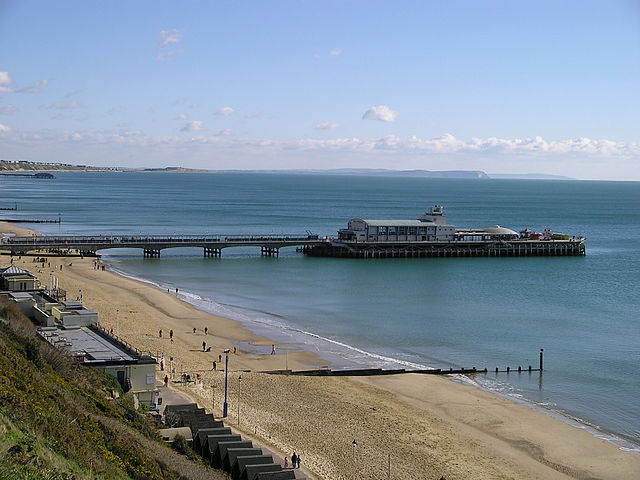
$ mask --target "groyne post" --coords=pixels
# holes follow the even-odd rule
[[[541,348],[540,350],[539,357],[539,369],[541,373],[543,370],[543,359],[544,349]]]

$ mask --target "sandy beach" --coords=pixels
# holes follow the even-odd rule
[[[229,422],[249,436],[254,436],[283,455],[300,454],[303,465],[318,479],[357,479],[386,479],[390,458],[392,478],[415,479],[502,479],[635,479],[640,477],[640,455],[624,451],[582,429],[492,394],[442,378],[413,374],[363,378],[295,377],[264,374],[259,371],[288,367],[298,369],[327,364],[325,360],[310,352],[282,348],[276,343],[276,355],[270,355],[274,341],[252,333],[237,322],[201,311],[180,299],[178,295],[96,268],[94,258],[50,257],[45,265],[34,263],[32,255],[12,261],[37,275],[45,286],[54,274],[70,299],[82,298],[83,304],[99,313],[100,323],[140,350],[165,358],[166,365],[176,369],[176,378],[181,371],[201,374],[202,384],[173,385],[209,409],[214,405],[216,415],[221,411],[223,376],[219,357],[225,348],[236,349],[229,359],[230,390],[229,403]],[[16,225],[0,223],[0,232],[23,234],[33,233]],[[11,260],[8,255],[1,255],[0,265],[7,266]],[[169,330],[174,332],[174,342],[169,341]]]

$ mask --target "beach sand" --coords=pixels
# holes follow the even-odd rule
[[[45,266],[33,262],[33,257],[23,256],[13,262],[35,273],[46,286],[54,274],[70,299],[81,298],[87,307],[97,311],[102,325],[142,351],[164,357],[166,366],[175,368],[177,380],[181,371],[200,374],[202,382],[196,385],[172,385],[209,409],[214,401],[216,415],[221,413],[224,376],[219,358],[225,348],[237,347],[237,354],[229,354],[229,422],[249,437],[254,437],[283,456],[297,452],[314,478],[333,479],[358,479],[386,479],[390,458],[392,479],[400,479],[479,479],[640,479],[640,455],[624,451],[580,428],[506,399],[444,378],[415,374],[374,377],[296,377],[258,373],[265,370],[288,368],[298,369],[327,364],[325,360],[310,352],[288,349],[276,345],[277,355],[270,355],[272,341],[249,331],[237,322],[200,311],[169,292],[94,267],[93,258],[49,257]],[[0,232],[29,233],[12,224],[0,224]],[[0,264],[6,267],[11,259],[3,254]],[[211,352],[202,352],[202,341],[211,347]],[[169,330],[174,330],[174,343],[169,341]],[[211,371],[213,361],[217,361],[217,371]],[[167,372],[158,372],[159,380]]]

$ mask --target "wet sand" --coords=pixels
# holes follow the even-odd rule
[[[238,351],[229,355],[229,423],[237,424],[240,404],[238,429],[268,445],[283,456],[297,452],[316,478],[333,479],[353,478],[355,467],[358,480],[386,478],[390,457],[392,478],[438,479],[442,474],[448,479],[636,479],[640,477],[640,455],[623,451],[581,429],[529,408],[472,387],[462,385],[445,378],[411,374],[377,377],[340,378],[336,377],[295,377],[264,374],[259,371],[285,368],[299,369],[328,364],[325,360],[310,352],[284,348],[276,344],[276,355],[271,355],[272,340],[249,332],[238,322],[200,311],[169,292],[95,268],[92,258],[50,257],[45,265],[33,263],[33,257],[25,256],[13,262],[37,274],[44,286],[54,274],[70,300],[82,297],[85,306],[98,311],[101,324],[141,350],[164,358],[167,369],[174,367],[177,380],[181,371],[201,375],[202,382],[196,385],[172,384],[209,409],[214,401],[216,415],[221,413],[224,376],[219,360],[224,348]],[[0,231],[28,233],[14,224],[0,224]],[[0,265],[9,265],[9,256],[2,255]],[[169,330],[175,331],[173,344],[169,339]],[[212,351],[203,353],[203,341]],[[212,371],[213,361],[217,362],[217,371]],[[167,372],[158,372],[159,380]]]

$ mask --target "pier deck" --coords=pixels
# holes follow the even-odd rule
[[[220,257],[222,248],[242,246],[259,246],[263,256],[278,256],[280,248],[291,246],[296,247],[308,247],[321,243],[317,235],[310,234],[302,235],[298,234],[254,235],[241,234],[239,235],[120,235],[80,236],[55,236],[7,237],[0,239],[0,250],[7,251],[15,255],[23,254],[33,251],[47,251],[51,252],[75,250],[84,255],[95,255],[97,251],[117,248],[142,249],[145,257],[160,257],[160,251],[168,248],[187,247],[203,248],[205,257]]]
[[[205,257],[220,257],[222,249],[241,246],[260,246],[262,256],[278,257],[280,248],[297,247],[307,256],[372,259],[385,258],[467,257],[563,256],[585,256],[584,238],[574,238],[566,240],[539,240],[521,239],[506,241],[431,241],[409,242],[346,242],[327,237],[321,238],[314,234],[242,235],[136,235],[7,237],[0,239],[0,251],[7,251],[15,255],[25,254],[32,251],[58,252],[73,251],[89,256],[101,250],[123,248],[143,250],[144,257],[159,258],[161,250],[181,247],[202,248]]]
[[[376,242],[342,242],[330,241],[304,248],[308,256],[372,259],[383,258],[417,258],[450,257],[493,257],[538,256],[582,256],[586,254],[584,238],[573,238],[566,240],[540,240],[518,239],[506,241],[441,241],[395,242],[390,241]]]

